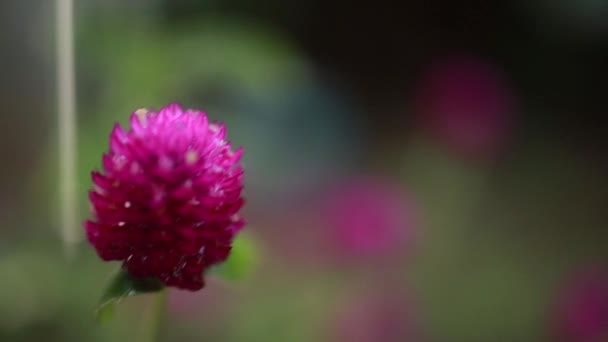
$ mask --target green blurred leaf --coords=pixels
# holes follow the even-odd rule
[[[113,279],[103,296],[96,311],[96,315],[99,322],[108,322],[113,316],[114,310],[114,306],[125,298],[146,293],[157,292],[163,289],[164,285],[156,278],[138,278],[132,277],[129,273],[122,269],[121,269]]]
[[[228,280],[242,280],[251,274],[257,263],[258,259],[258,250],[255,242],[249,235],[243,234],[239,234],[233,243],[232,251],[228,259],[223,263],[213,267],[209,271],[209,275],[215,275]]]

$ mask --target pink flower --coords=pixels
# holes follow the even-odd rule
[[[203,272],[211,265],[224,261],[230,253],[233,237],[245,225],[238,213],[244,202],[241,196],[243,171],[239,163],[243,149],[232,150],[230,142],[226,140],[226,129],[224,125],[209,123],[205,113],[195,110],[183,110],[178,104],[170,104],[157,112],[139,109],[130,117],[131,129],[126,132],[118,123],[111,132],[109,152],[103,155],[103,172],[92,172],[94,187],[89,194],[95,218],[85,223],[87,238],[103,260],[119,260],[131,275],[137,277],[156,277],[166,285],[196,291],[204,286]]]
[[[345,341],[352,342],[372,342],[381,341],[385,342],[410,341],[423,341],[421,330],[413,316],[410,302],[398,296],[392,295],[368,295],[364,294],[341,306],[333,322],[334,326],[331,330],[332,334],[331,340],[339,342]]]
[[[574,275],[574,277],[565,284],[559,295],[554,318],[554,322],[555,334],[559,341],[570,342],[596,342],[608,340],[608,272],[602,270],[590,269]]]
[[[387,254],[397,251],[412,239],[413,221],[413,209],[406,196],[399,191],[397,186],[372,179],[355,179],[339,185],[327,195],[327,204],[323,216],[329,226],[333,236],[334,245],[344,253],[366,257]]]
[[[211,277],[206,279],[205,290],[193,293],[177,289],[172,289],[169,293],[167,304],[167,311],[171,314],[177,316],[181,319],[185,319],[198,320],[200,316],[204,316],[207,323],[220,324],[225,316],[229,316],[228,312],[238,301],[238,295],[217,277]]]
[[[513,94],[500,70],[485,61],[465,56],[451,58],[432,64],[423,76],[417,92],[416,109],[425,126],[436,138],[453,151],[465,156],[482,157],[491,156],[504,147],[511,124],[514,108]]]

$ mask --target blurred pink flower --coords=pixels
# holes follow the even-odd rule
[[[559,341],[570,342],[600,342],[608,341],[608,274],[607,270],[589,269],[576,274],[567,282],[559,294],[554,319],[554,333]]]
[[[412,205],[404,194],[400,192],[398,185],[374,179],[354,179],[341,184],[331,190],[327,197],[323,218],[330,229],[332,236],[332,246],[348,256],[361,256],[365,257],[392,254],[411,242],[414,222]]]
[[[476,157],[487,157],[493,155],[503,148],[512,124],[514,101],[512,92],[500,70],[485,61],[473,57],[457,56],[434,63],[423,75],[416,94],[416,111],[426,129],[440,141],[452,150],[462,155]]]
[[[411,303],[403,298],[394,294],[390,296],[384,295],[363,295],[345,304],[330,323],[334,324],[330,334],[331,341],[342,342],[380,342],[421,341],[420,329],[412,313]]]
[[[169,289],[168,310],[171,314],[182,317],[197,319],[198,315],[204,312],[209,313],[213,313],[213,317],[217,317],[219,313],[226,309],[227,305],[231,300],[234,295],[224,283],[218,280],[213,277],[209,277],[206,281],[206,291],[191,292],[178,289]]]
[[[234,321],[235,317],[242,306],[244,293],[238,288],[234,287],[218,278],[213,276],[205,276],[205,291],[192,292],[173,288],[168,288],[167,314],[170,315],[170,320],[174,322],[179,322],[185,327],[191,327],[200,331],[204,331],[206,336],[226,336],[226,331],[230,331],[234,326]]]

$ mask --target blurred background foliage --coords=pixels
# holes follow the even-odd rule
[[[82,221],[90,214],[86,198],[91,170],[99,167],[113,123],[125,124],[130,113],[140,107],[158,108],[172,101],[205,110],[211,119],[227,122],[230,140],[245,147],[247,227],[228,263],[209,272],[207,288],[198,293],[171,291],[162,341],[553,341],[552,309],[561,285],[572,271],[591,263],[605,266],[608,187],[605,137],[605,62],[608,57],[608,3],[604,1],[413,1],[398,5],[382,1],[373,3],[191,0],[76,1],[76,40],[78,96],[78,181]],[[151,304],[147,295],[124,301],[111,324],[97,325],[93,309],[117,265],[101,262],[84,241],[71,259],[64,256],[58,236],[57,171],[53,13],[52,1],[2,1],[0,43],[4,74],[0,86],[3,163],[0,200],[0,270],[5,288],[0,294],[0,341],[121,341],[139,337],[144,326],[141,318]],[[338,228],[325,202],[334,192],[352,188],[350,180],[365,179],[367,184],[389,184],[404,200],[381,194],[371,200],[362,192],[347,213],[371,207],[401,207],[397,219],[388,221],[373,212],[355,238],[372,241],[389,228],[408,232],[392,251],[370,255],[343,248],[334,233],[349,234],[350,226]]]

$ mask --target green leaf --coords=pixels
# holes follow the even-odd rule
[[[163,289],[164,285],[156,278],[137,278],[133,277],[127,272],[121,268],[120,270],[113,279],[102,297],[96,311],[96,315],[99,322],[108,322],[113,316],[115,304],[119,303],[126,297],[138,295],[146,293],[157,292]]]
[[[252,273],[258,261],[258,251],[256,243],[249,235],[240,233],[234,241],[231,253],[228,259],[223,263],[213,267],[207,272],[211,275],[215,275],[230,280],[242,280]]]

